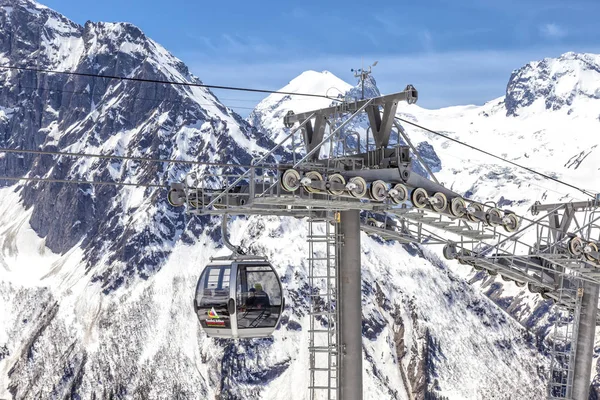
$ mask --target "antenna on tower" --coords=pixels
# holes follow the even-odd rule
[[[372,67],[376,66],[378,63],[378,61],[376,61],[371,65],[368,68],[368,70],[365,70],[363,66],[362,57],[361,60],[361,68],[357,70],[351,68],[351,72],[354,72],[354,77],[359,78],[360,78],[361,82],[361,100],[364,100],[364,82],[367,77],[372,73]]]

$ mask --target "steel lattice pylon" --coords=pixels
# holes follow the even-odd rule
[[[334,106],[299,114],[289,113],[283,119],[288,135],[271,150],[255,158],[250,167],[214,168],[204,167],[189,174],[184,181],[171,184],[168,201],[175,206],[185,205],[190,214],[243,214],[309,217],[309,288],[322,290],[311,301],[310,330],[310,375],[311,399],[317,399],[317,391],[332,399],[339,392],[332,387],[342,388],[346,353],[340,334],[348,329],[338,309],[344,302],[339,291],[340,260],[329,245],[348,239],[358,243],[358,229],[384,239],[424,245],[443,245],[446,258],[527,286],[529,290],[555,302],[562,309],[556,321],[549,381],[548,398],[583,398],[589,380],[600,280],[600,195],[591,201],[531,206],[530,218],[501,210],[495,205],[466,199],[442,186],[419,155],[403,128],[394,118],[399,101],[414,103],[418,97],[416,89],[410,85],[402,92],[365,100],[346,101]],[[335,233],[337,224],[326,223],[335,213],[348,214],[353,210],[361,212],[360,225],[346,239]],[[349,123],[360,114],[367,115],[370,126],[365,139],[349,128]],[[426,178],[413,173],[411,163],[414,155],[428,173]],[[344,400],[362,399],[362,394],[349,391]],[[321,234],[328,250],[316,249]],[[355,325],[357,314],[348,313],[345,317]],[[343,340],[351,340],[355,350],[358,339],[349,335]],[[317,235],[316,224],[327,227]],[[342,259],[354,259],[354,255],[343,253]],[[349,297],[361,297],[359,289]],[[327,340],[316,338],[322,332]],[[328,376],[320,382],[319,374]],[[397,144],[389,145],[392,136]],[[322,359],[316,356],[322,353],[327,355]],[[322,259],[314,255],[323,253]]]

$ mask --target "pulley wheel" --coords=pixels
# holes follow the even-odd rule
[[[508,221],[507,222],[503,222],[504,229],[508,232],[513,232],[517,230],[519,225],[518,217],[514,214],[510,213],[503,217],[508,219]]]
[[[186,201],[185,193],[178,189],[170,189],[168,193],[167,200],[170,205],[174,207],[179,207],[184,205]]]
[[[448,203],[446,195],[440,192],[438,192],[433,195],[435,202],[432,202],[432,206],[433,210],[439,213],[443,212],[446,208]]]
[[[589,242],[588,245],[591,249],[592,252],[598,252],[598,247],[595,243],[591,242]],[[598,260],[593,257],[590,253],[585,253],[585,255],[586,259],[593,262]]]
[[[450,213],[454,216],[459,218],[464,216],[466,212],[466,208],[467,206],[465,200],[459,197],[455,197],[451,202],[450,209]]]
[[[480,204],[476,203],[472,203],[471,205],[470,203],[470,207],[474,208],[477,212],[483,212],[483,208]],[[479,222],[479,219],[474,215],[470,213],[468,213],[467,216],[468,219],[473,222]]]
[[[319,172],[315,171],[310,171],[305,174],[305,177],[309,179],[314,182],[315,181],[323,181],[323,177],[322,176]],[[310,193],[317,193],[320,191],[317,189],[312,187],[307,185],[308,186],[304,186],[305,190]]]
[[[448,260],[452,260],[456,259],[457,254],[457,250],[455,246],[453,245],[447,245],[449,244],[445,245],[443,249],[443,253],[444,257]]]
[[[405,185],[399,183],[395,185],[393,189],[398,193],[391,197],[392,201],[396,204],[400,204],[408,199],[408,190]]]
[[[509,282],[513,280],[509,277],[502,275],[501,276],[502,280],[505,281]]]
[[[514,281],[517,287],[523,287],[527,284],[525,282],[515,281]]]
[[[283,189],[289,192],[296,191],[300,186],[300,176],[299,172],[293,169],[287,169],[284,173],[281,179],[281,184]]]
[[[536,286],[530,282],[530,283],[527,284],[528,290],[532,293],[540,293],[542,292],[542,288],[538,286]]]
[[[344,177],[342,175],[338,174],[333,174],[329,176],[328,177],[328,182],[337,183],[343,185],[341,186],[345,186],[346,182]],[[331,194],[334,195],[340,195],[344,193],[344,189],[340,189],[336,190],[330,188],[326,190]]]
[[[355,187],[351,190],[350,189],[350,193],[353,197],[357,198],[361,198],[365,196],[367,192],[367,183],[364,178],[360,177],[354,177],[349,180],[349,183],[353,183]]]
[[[428,194],[426,190],[422,188],[415,188],[412,193],[411,198],[413,205],[417,208],[422,208],[426,207],[427,204]]]
[[[381,202],[385,200],[387,193],[387,184],[382,180],[377,180],[371,183],[370,192],[370,196],[372,200]]]
[[[490,269],[488,269],[487,272],[489,275],[494,276],[498,275],[498,271]]]
[[[570,254],[574,256],[579,256],[583,254],[584,243],[583,242],[579,237],[575,237],[568,241],[568,249]]]
[[[493,227],[500,225],[500,222],[495,222],[493,217],[497,218],[496,219],[501,221],[502,217],[500,210],[496,208],[491,208],[486,214],[486,220],[489,225]]]

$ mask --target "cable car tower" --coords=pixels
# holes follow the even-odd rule
[[[585,399],[589,390],[600,281],[600,197],[585,202],[558,204],[534,204],[528,217],[469,199],[442,186],[421,158],[395,115],[399,102],[416,103],[418,92],[411,84],[401,92],[369,99],[348,101],[326,108],[298,114],[290,112],[283,119],[289,134],[271,150],[254,159],[249,167],[237,166],[231,169],[209,168],[191,172],[182,182],[171,183],[168,199],[173,206],[185,206],[188,213],[199,215],[272,215],[308,218],[310,306],[309,350],[310,356],[310,399],[362,400],[362,334],[360,232],[399,242],[443,246],[446,258],[512,281],[554,302],[560,309],[552,342],[552,355],[547,399]],[[365,138],[348,128],[352,120],[366,113],[370,125]],[[426,178],[411,170],[414,157],[429,174]],[[223,294],[232,298],[231,312],[238,306],[235,291]]]

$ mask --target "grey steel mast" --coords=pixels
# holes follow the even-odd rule
[[[340,285],[338,299],[340,310],[340,319],[339,330],[341,350],[339,354],[340,376],[340,398],[346,400],[363,400],[362,372],[362,302],[361,298],[362,294],[361,274],[360,221],[358,210],[341,211],[340,224],[342,245],[340,251]]]

